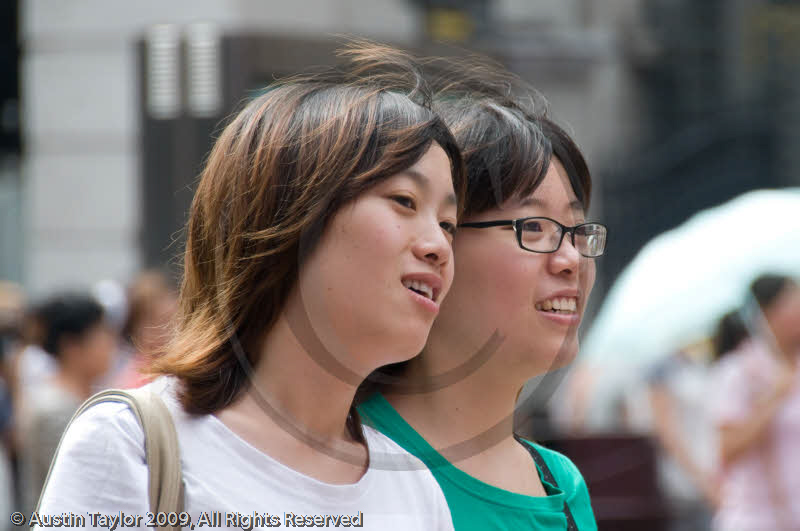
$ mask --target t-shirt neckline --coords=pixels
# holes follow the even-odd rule
[[[244,439],[213,414],[209,413],[207,427],[233,451],[246,461],[252,463],[254,467],[264,470],[270,478],[285,489],[290,488],[307,497],[322,501],[327,505],[335,505],[345,502],[349,503],[356,502],[368,492],[373,482],[374,475],[373,462],[370,454],[370,463],[363,475],[355,483],[341,484],[327,483],[298,471],[260,450]],[[371,453],[368,434],[365,428],[365,436],[367,440],[367,451]]]
[[[406,442],[411,448],[405,448],[421,459],[436,475],[440,475],[459,488],[494,504],[528,510],[562,512],[565,499],[565,492],[544,479],[538,466],[531,458],[531,463],[535,466],[540,480],[546,492],[546,496],[536,497],[509,491],[489,484],[463,471],[451,463],[425,440],[401,415],[381,393],[375,393],[364,405],[370,404],[381,413],[380,418],[370,418],[379,430],[387,434],[402,432],[403,442],[395,441],[404,446]]]

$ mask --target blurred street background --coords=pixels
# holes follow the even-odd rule
[[[696,480],[673,441],[661,438],[653,408],[663,404],[664,362],[681,351],[711,372],[710,339],[724,314],[746,303],[747,288],[758,273],[800,275],[800,228],[794,221],[800,204],[800,0],[137,0],[2,0],[0,7],[0,314],[5,387],[0,423],[12,459],[0,468],[0,518],[26,503],[24,452],[25,381],[37,389],[54,364],[47,356],[19,362],[20,353],[48,336],[40,309],[62,293],[86,293],[98,300],[118,340],[103,375],[97,363],[84,377],[93,387],[136,382],[134,345],[155,349],[163,339],[151,331],[170,319],[178,279],[183,227],[197,176],[222,122],[244,100],[278,78],[330,63],[341,34],[363,36],[428,56],[479,52],[496,60],[537,88],[550,103],[550,114],[570,132],[584,152],[595,181],[590,219],[607,223],[611,235],[583,326],[583,352],[571,369],[528,385],[519,414],[520,431],[570,455],[586,476],[601,529],[708,529],[702,514],[714,512],[719,490]],[[694,445],[695,429],[685,427],[697,408],[672,423],[682,426],[684,445]],[[671,457],[684,474],[664,481],[663,461]],[[704,402],[709,380],[702,380],[691,399]],[[688,502],[673,493],[694,482]],[[690,511],[703,523],[688,524]]]

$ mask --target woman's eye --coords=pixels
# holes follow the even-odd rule
[[[413,199],[407,196],[397,195],[391,197],[391,199],[399,204],[404,207],[411,209],[415,209],[416,205]]]
[[[542,232],[543,228],[542,227],[542,223],[538,221],[529,221],[524,223],[523,230],[529,232]]]
[[[457,229],[455,224],[450,222],[440,222],[440,227],[451,236],[455,235]]]

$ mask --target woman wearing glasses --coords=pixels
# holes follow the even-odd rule
[[[578,329],[595,277],[594,259],[604,253],[606,226],[586,220],[591,185],[590,174],[579,150],[567,134],[549,119],[527,112],[519,101],[488,92],[444,99],[438,108],[458,139],[467,168],[468,184],[464,218],[455,239],[456,274],[452,288],[435,322],[423,353],[405,364],[382,370],[370,379],[383,383],[381,393],[372,394],[360,407],[361,417],[423,460],[440,483],[448,502],[456,530],[596,530],[586,484],[575,466],[562,455],[514,436],[513,415],[520,388],[531,378],[567,365],[578,351]]]
[[[350,70],[282,82],[246,106],[223,131],[209,157],[191,207],[176,336],[164,355],[154,360],[157,373],[168,376],[150,385],[166,400],[178,431],[184,486],[183,506],[196,525],[203,514],[224,515],[215,525],[232,528],[354,525],[373,530],[453,529],[441,490],[425,467],[400,472],[378,468],[371,456],[400,448],[375,430],[362,427],[351,403],[358,385],[376,367],[414,357],[422,348],[453,276],[452,241],[464,181],[463,166],[456,141],[439,116],[431,110],[424,83],[412,61],[391,49],[364,45],[349,50]],[[121,404],[99,404],[78,418],[66,434],[42,500],[41,514],[145,515],[149,508],[143,432],[129,409]]]

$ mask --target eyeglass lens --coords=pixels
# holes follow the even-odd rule
[[[553,252],[557,249],[561,240],[561,227],[556,223],[548,219],[537,218],[526,220],[522,224],[521,240],[524,247],[533,251],[542,252]],[[576,228],[574,236],[574,245],[577,251],[586,257],[600,256],[604,252],[606,237],[606,228],[599,224],[589,223]]]

